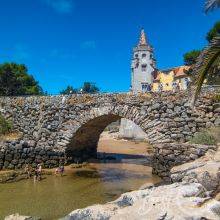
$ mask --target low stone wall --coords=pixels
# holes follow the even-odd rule
[[[206,155],[202,157],[197,160],[177,166],[173,167],[171,170],[171,178],[172,182],[194,182],[202,184],[206,191],[209,191],[210,196],[214,196],[220,193],[220,143],[216,145],[218,146],[218,148],[216,152],[211,150],[205,154]]]
[[[183,164],[184,163],[195,160],[202,156],[204,156],[207,151],[211,149],[216,151],[217,147],[217,146],[210,145],[210,146],[206,145],[202,145],[185,143],[167,143],[163,144],[158,144],[154,146],[153,161],[152,159],[153,174],[155,174],[159,176],[165,180],[166,181],[170,181],[170,171],[172,167]]]
[[[0,169],[20,169],[26,165],[24,164],[29,164],[34,168],[36,167],[38,163],[44,163],[44,167],[47,168],[57,167],[60,163],[65,163],[65,159],[64,152],[58,151],[53,151],[51,147],[36,147],[36,143],[31,141],[30,142],[20,141],[9,141],[11,142],[6,142],[2,143],[2,147],[0,143]]]

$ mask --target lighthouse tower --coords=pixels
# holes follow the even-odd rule
[[[155,60],[153,56],[153,48],[148,44],[144,30],[142,28],[140,38],[138,45],[133,49],[133,54],[131,66],[131,92],[136,93],[134,94],[140,93],[144,93],[150,91],[151,86],[153,82],[153,74],[155,71]]]

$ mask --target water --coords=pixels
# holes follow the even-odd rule
[[[113,163],[94,163],[85,168],[77,169],[77,170],[69,168],[64,177],[45,176],[43,180],[35,183],[32,179],[21,181],[16,183],[0,184],[0,219],[4,219],[5,216],[14,213],[18,213],[24,215],[38,216],[45,220],[54,220],[64,216],[76,209],[99,203],[105,203],[113,200],[119,197],[122,193],[137,189],[147,183],[156,183],[160,181],[159,178],[151,175],[151,168],[138,163],[138,161],[144,158],[133,158],[130,156],[128,160],[121,158],[123,162],[116,161]]]

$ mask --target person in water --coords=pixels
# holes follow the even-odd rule
[[[60,168],[60,175],[63,176],[65,169],[63,165],[61,165]]]
[[[38,168],[35,168],[34,171],[34,181],[35,183],[38,179]]]
[[[31,178],[32,168],[30,164],[26,164],[25,167],[25,174],[27,174],[27,178],[30,179]]]
[[[60,167],[57,167],[55,170],[55,175],[57,176],[60,172]]]
[[[59,167],[55,169],[55,175],[57,176],[59,173],[62,177],[63,176],[65,169],[63,165],[60,165]]]
[[[37,180],[40,181],[41,180],[42,172],[42,166],[43,165],[39,164],[37,166]]]

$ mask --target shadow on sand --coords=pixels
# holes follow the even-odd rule
[[[98,163],[124,163],[140,165],[151,166],[152,156],[148,155],[141,155],[127,154],[109,153],[102,152],[98,152],[97,155]]]

